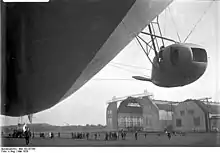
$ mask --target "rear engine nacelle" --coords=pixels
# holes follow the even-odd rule
[[[193,44],[181,43],[177,43],[179,44],[175,44],[165,47],[161,54],[160,52],[159,67],[157,68],[153,67],[152,74],[152,82],[159,86],[166,87],[170,87],[183,86],[191,83],[195,81],[204,74],[205,71],[207,66],[207,54],[205,49],[200,46]],[[154,62],[156,61],[155,59]]]
[[[162,54],[163,58],[163,61],[166,66],[175,68],[176,67],[181,66],[185,65],[184,66],[192,64],[193,62],[206,63],[207,63],[207,54],[205,49],[197,45],[191,44],[172,44],[174,45],[167,46],[164,50]]]

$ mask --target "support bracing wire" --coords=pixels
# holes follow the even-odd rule
[[[158,62],[159,62],[158,55],[155,44],[153,38],[151,27],[152,26],[148,25],[149,31],[151,35],[150,34],[152,42],[155,54],[156,57]]]
[[[196,23],[192,29],[184,40],[184,44],[186,41],[195,29],[197,26],[201,21],[205,15],[212,5],[214,1],[212,1],[204,12],[200,18]]]
[[[143,67],[140,67],[138,66],[125,64],[116,62],[110,62],[110,64],[114,64],[127,67],[138,69],[149,70],[151,70]]]
[[[139,36],[136,36],[143,41],[149,48],[150,46],[150,49],[155,49],[153,47],[149,45],[149,43],[144,40],[144,39]],[[149,52],[146,53],[149,55]]]
[[[172,21],[175,27],[176,31],[179,41],[180,43],[181,41],[180,36],[177,29],[176,23],[175,23],[171,13],[170,7],[168,5],[169,12],[171,16]]]
[[[152,44],[148,46],[150,47],[148,54],[149,56],[151,49],[152,51],[153,46],[152,48]]]
[[[166,25],[167,13],[167,9],[165,9],[165,19],[163,31],[163,34],[166,35]]]
[[[157,15],[157,24],[159,31],[159,32],[162,37],[162,34],[159,23],[159,17]],[[161,39],[162,41],[163,46],[165,46],[163,38]]]
[[[110,65],[110,66],[120,69],[133,74],[137,74],[138,72],[127,69],[119,65],[113,64]],[[140,75],[142,75],[144,74],[139,72]]]
[[[155,37],[163,39],[169,41],[176,43],[178,43],[176,41],[168,38],[156,35],[154,35]],[[144,32],[140,32],[143,34],[148,35],[152,35],[152,34]]]
[[[155,68],[155,66],[149,57],[141,43],[139,39],[137,38],[139,37],[135,37],[142,49],[146,55],[148,59],[151,63],[153,67],[154,66]]]
[[[153,42],[155,40],[156,43],[158,48],[156,49],[159,50],[159,46],[158,41],[155,36],[156,32],[155,34],[155,30],[152,22],[151,25],[153,32],[154,38]]]

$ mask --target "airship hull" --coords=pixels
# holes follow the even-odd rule
[[[171,2],[170,0],[164,1],[150,0],[124,0],[98,1],[86,0],[64,1],[55,0],[50,3],[37,3],[33,4],[27,3],[12,3],[2,6],[3,12],[3,24],[2,28],[4,31],[3,35],[2,54],[2,93],[1,114],[9,116],[19,116],[36,113],[50,108],[66,98],[75,92],[81,87],[106,65],[112,59],[139,33]]]

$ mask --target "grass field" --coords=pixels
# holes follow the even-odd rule
[[[142,135],[138,137],[138,140],[135,140],[134,136],[130,133],[126,138],[126,140],[118,140],[104,141],[102,136],[101,135],[100,140],[93,140],[95,139],[87,140],[76,140],[69,138],[56,138],[52,139],[46,138],[45,139],[41,138],[34,138],[30,140],[30,142],[29,146],[36,147],[58,147],[63,146],[61,147],[88,146],[95,146],[93,147],[100,146],[127,146],[125,147],[134,146],[199,146],[201,147],[216,146],[220,147],[220,133],[216,134],[217,133],[190,133],[183,136],[179,136],[181,135],[174,136],[169,140],[167,136],[163,135],[159,136],[155,134],[149,134],[146,138]],[[7,147],[13,147],[26,146],[25,144],[25,140],[23,139],[9,138],[2,138],[2,146]]]

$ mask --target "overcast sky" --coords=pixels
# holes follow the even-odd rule
[[[207,51],[209,59],[208,60],[208,66],[204,75],[197,81],[187,86],[176,88],[164,88],[158,87],[148,82],[136,81],[131,79],[132,75],[146,75],[150,76],[150,71],[146,69],[151,69],[150,63],[138,44],[135,40],[134,40],[123,49],[117,56],[86,84],[71,96],[65,100],[51,108],[42,112],[35,114],[33,119],[33,123],[48,123],[53,125],[76,124],[84,125],[87,124],[105,124],[105,119],[106,101],[110,100],[114,96],[119,97],[142,93],[146,90],[154,94],[154,98],[164,100],[182,101],[189,98],[211,97],[215,100],[219,100],[220,97],[216,97],[220,90],[220,84],[217,80],[217,71],[220,67],[216,67],[220,64],[216,62],[218,58],[217,51],[217,32],[219,32],[217,24],[218,20],[217,6],[219,6],[219,2],[214,2],[207,12],[188,39],[187,42],[198,44],[203,46]],[[198,20],[199,20],[212,1],[175,1],[170,6],[170,11],[168,8],[161,13],[160,18],[160,24],[164,36],[178,41],[177,30],[182,41],[184,40]],[[17,124],[19,118],[5,117],[0,117],[6,125],[13,124]],[[126,66],[117,65],[114,63],[121,63],[127,65],[134,65],[145,69],[134,68]],[[99,80],[101,79],[129,79],[131,80]],[[23,121],[28,122],[27,117],[23,117]]]

